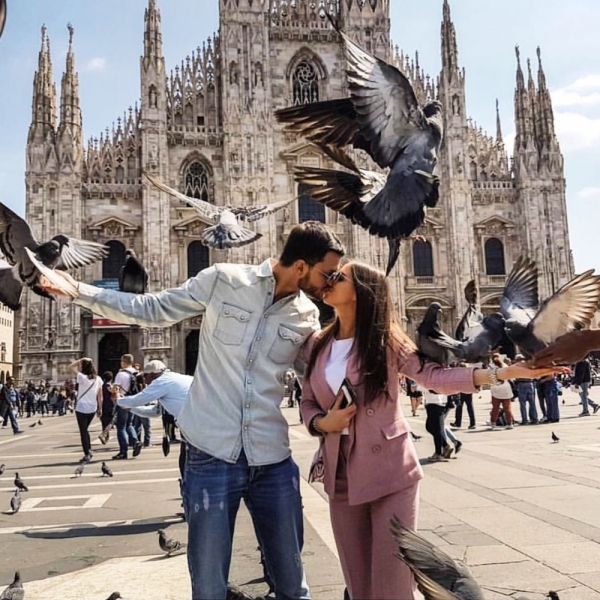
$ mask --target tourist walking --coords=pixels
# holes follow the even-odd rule
[[[589,391],[592,381],[591,366],[589,361],[587,358],[576,363],[574,368],[574,372],[570,384],[579,388],[579,394],[582,405],[582,411],[578,416],[590,416],[589,406],[591,407],[594,414],[600,409],[600,405],[596,403],[589,398]]]
[[[104,446],[110,438],[110,431],[113,425],[113,421],[115,416],[115,403],[113,389],[112,385],[113,381],[113,373],[110,371],[106,371],[102,377],[103,382],[102,389],[102,412],[101,419],[102,429],[101,433],[98,437]]]
[[[513,389],[508,379],[496,385],[491,385],[490,390],[492,398],[492,407],[490,423],[492,431],[497,428],[497,422],[500,412],[500,406],[503,409],[506,429],[513,429],[514,425],[514,420],[512,412],[512,407]],[[498,354],[495,354],[492,359],[493,364],[498,368],[506,368],[504,362]]]

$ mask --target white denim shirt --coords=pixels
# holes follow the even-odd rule
[[[188,442],[197,448],[227,462],[235,463],[243,448],[250,466],[259,466],[281,462],[290,456],[288,425],[279,408],[283,396],[285,372],[294,365],[304,340],[320,328],[317,307],[301,291],[273,303],[276,284],[270,259],[258,266],[218,264],[202,271],[179,287],[152,294],[137,295],[102,289],[85,284],[79,284],[79,296],[76,303],[105,318],[146,327],[165,327],[200,314],[204,315],[199,338],[199,358],[191,388],[178,419],[178,424]]]

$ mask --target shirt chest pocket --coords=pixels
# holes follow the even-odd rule
[[[241,345],[248,326],[252,312],[227,303],[223,303],[217,321],[214,333],[215,338],[219,339],[223,344],[230,345]]]
[[[292,364],[296,358],[304,339],[303,335],[283,325],[279,325],[277,333],[268,353],[269,359],[278,364]]]

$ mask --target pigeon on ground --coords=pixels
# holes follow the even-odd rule
[[[275,116],[288,132],[303,136],[321,147],[341,148],[349,146],[366,151],[382,169],[389,168],[385,181],[372,172],[353,169],[354,173],[333,173],[329,170],[304,167],[298,170],[299,177],[312,185],[322,185],[328,189],[324,194],[312,195],[316,200],[343,214],[375,235],[389,239],[391,253],[395,254],[401,238],[410,236],[425,220],[425,206],[436,207],[439,197],[439,180],[433,173],[443,135],[442,104],[435,99],[421,106],[409,81],[399,70],[360,48],[332,21],[343,41],[345,50],[350,97],[299,105],[276,111]],[[388,260],[388,271],[394,266]]]
[[[31,428],[32,428],[36,426],[37,424],[38,423],[34,422],[28,426]]]
[[[103,478],[104,476],[113,477],[113,474],[111,470],[106,464],[107,463],[103,461],[101,466],[102,474]]]
[[[27,492],[29,491],[28,488],[21,479],[18,472],[15,475],[14,484],[18,489],[22,491]]]
[[[177,552],[185,547],[185,543],[166,537],[164,530],[160,529],[157,532],[159,536],[159,544],[161,549],[165,552],[167,556],[170,556],[173,552]]]
[[[43,426],[43,422],[40,418],[37,423],[37,424],[41,426],[42,424]]]
[[[0,600],[23,600],[25,597],[25,590],[24,590],[19,571],[16,571],[13,582],[6,588],[4,590],[0,596]]]
[[[423,437],[419,435],[418,435],[411,431],[410,434],[413,440],[416,441],[420,440]]]
[[[416,333],[416,341],[422,363],[429,362],[435,362],[443,366],[448,366],[449,362],[449,351],[437,342],[446,335],[442,331],[439,322],[439,316],[442,312],[442,306],[437,302],[432,302],[429,306],[420,325],[418,327]]]
[[[593,270],[589,270],[571,280],[538,307],[539,303],[537,281],[537,268],[534,262],[524,257],[519,257],[507,280],[501,302],[501,311],[505,319],[505,330],[509,338],[519,349],[522,354],[528,359],[561,336],[569,332],[589,325],[597,309],[600,298],[600,276],[594,274]]]
[[[0,0],[0,36],[1,38],[4,28],[6,22],[7,8],[6,0]]]
[[[14,310],[20,308],[24,285],[28,286],[37,294],[43,297],[54,299],[51,295],[40,286],[40,271],[31,259],[32,256],[39,262],[51,269],[69,270],[92,264],[108,254],[108,248],[98,243],[72,238],[62,234],[57,235],[47,242],[40,243],[34,236],[28,223],[5,205],[0,202],[0,249],[9,266],[0,268],[0,302]]]
[[[553,443],[555,443],[559,442],[560,438],[553,432],[552,432],[551,436]]]
[[[169,455],[170,451],[170,442],[169,437],[165,435],[162,440],[162,448],[163,454],[166,458]]]
[[[138,294],[144,294],[147,292],[148,280],[148,273],[143,265],[137,257],[134,249],[130,249],[125,252],[126,257],[125,262],[119,274],[119,291],[124,292]]]
[[[398,545],[398,552],[396,556],[406,564],[414,575],[418,588],[426,600],[484,600],[483,592],[467,568],[457,562],[441,550],[413,531],[403,526],[395,514],[391,521],[391,532]]]
[[[248,594],[235,585],[230,583],[227,586],[226,600],[256,600],[255,597]]]
[[[19,489],[16,489],[14,494],[11,498],[11,508],[13,512],[13,514],[16,514],[20,509],[22,502],[21,494]]]
[[[80,477],[84,471],[85,463],[80,463],[76,468],[74,472],[75,476],[76,477]]]
[[[112,593],[111,594],[107,599],[108,600],[117,600],[122,598],[121,594],[117,591],[116,591]]]
[[[5,470],[5,465],[4,463],[0,465],[0,476],[4,474]]]
[[[547,595],[547,598],[550,600],[560,600],[558,593],[555,591],[549,591]]]
[[[243,227],[241,223],[257,221],[277,211],[282,209],[296,198],[266,205],[238,206],[218,206],[196,198],[189,197],[166,185],[151,175],[145,174],[146,178],[157,188],[174,197],[191,205],[197,212],[201,220],[209,225],[201,234],[202,243],[212,248],[225,249],[247,245],[259,239],[263,235]]]

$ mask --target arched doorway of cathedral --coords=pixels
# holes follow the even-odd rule
[[[2,384],[2,386],[5,382],[5,374],[3,370],[0,374],[0,384]]]
[[[115,376],[120,368],[120,357],[129,352],[129,341],[123,333],[113,332],[104,334],[98,345],[98,373],[101,377],[105,371],[111,371]]]
[[[199,329],[193,329],[187,334],[185,341],[185,374],[193,375],[198,361],[199,339]]]

